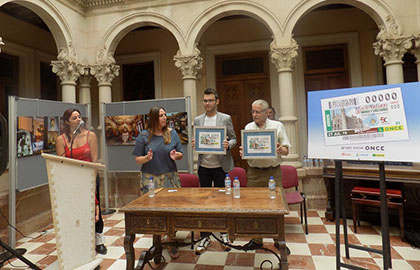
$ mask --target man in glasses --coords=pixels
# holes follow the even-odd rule
[[[275,129],[277,132],[277,137],[276,148],[277,156],[276,158],[262,159],[249,159],[247,160],[249,167],[247,171],[247,187],[268,187],[268,181],[270,176],[273,176],[277,187],[282,187],[281,180],[281,170],[280,165],[282,160],[281,156],[286,156],[289,152],[289,148],[291,145],[287,136],[284,125],[279,121],[272,120],[268,119],[268,112],[269,106],[266,100],[258,99],[253,102],[251,111],[253,122],[248,123],[245,127],[245,130],[252,130]],[[254,247],[262,246],[262,239],[258,238],[254,238],[247,244]],[[275,245],[278,249],[279,245],[276,240]],[[240,147],[240,153],[242,157],[242,147]]]
[[[237,142],[231,116],[217,111],[217,106],[219,102],[218,92],[214,89],[209,88],[204,91],[203,100],[202,100],[205,112],[204,114],[197,116],[194,120],[194,126],[226,126],[227,138],[223,143],[226,153],[225,155],[205,154],[199,154],[198,159],[198,173],[201,187],[224,187],[224,180],[226,173],[232,170],[234,166],[232,155],[230,150],[236,146]],[[210,245],[209,233],[205,233],[201,232],[201,237],[205,237],[200,242],[196,248],[196,254],[198,255],[203,253]],[[221,233],[222,242],[229,243],[228,237],[227,233]],[[230,247],[226,245],[222,245],[222,248],[226,251],[230,250]]]

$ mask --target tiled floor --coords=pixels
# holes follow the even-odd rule
[[[291,249],[291,254],[288,258],[289,262],[289,269],[311,269],[322,270],[335,269],[335,228],[334,223],[328,222],[323,215],[323,211],[308,211],[309,235],[304,235],[302,226],[299,222],[298,213],[293,211],[286,218],[286,234],[287,246]],[[171,270],[188,270],[192,269],[201,270],[257,270],[264,259],[271,259],[275,265],[277,261],[273,255],[259,251],[243,252],[234,250],[227,252],[222,251],[219,243],[213,241],[211,247],[199,257],[188,247],[180,248],[180,257],[175,260],[171,260],[166,250],[164,251],[165,263],[160,269]],[[101,265],[101,269],[107,269],[124,270],[126,265],[125,256],[123,247],[124,229],[124,216],[120,212],[105,217],[105,233],[108,252]],[[27,249],[25,257],[43,269],[57,260],[53,227],[46,228],[46,233],[41,236],[39,232],[31,235],[31,237],[39,237],[35,239],[25,238],[18,241],[17,248],[22,247]],[[407,243],[400,241],[398,228],[390,227],[390,233],[393,269],[402,270],[420,270],[420,249],[413,248]],[[353,225],[349,225],[349,242],[359,244],[379,249],[381,244],[380,228],[362,223],[358,234],[353,233]],[[380,255],[363,251],[350,250],[350,263],[359,265],[369,269],[382,269],[383,262]],[[150,235],[138,235],[134,244],[137,260],[140,253],[150,247],[152,240]],[[3,269],[24,269],[25,265],[18,260],[14,259]],[[186,239],[190,237],[189,232],[178,232],[177,238]],[[268,248],[274,248],[272,240],[263,239]],[[239,239],[233,244],[245,244],[248,239]],[[349,260],[342,258],[348,264]],[[263,265],[269,269],[269,264]],[[341,253],[344,258],[343,247]],[[151,269],[148,265],[145,269]]]

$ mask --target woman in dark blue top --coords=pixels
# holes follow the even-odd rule
[[[180,182],[175,161],[183,158],[182,146],[176,131],[168,127],[166,113],[162,107],[155,106],[149,110],[149,119],[146,130],[140,133],[136,140],[135,148],[132,154],[136,156],[136,164],[142,164],[141,173],[141,194],[148,193],[148,183],[151,176],[153,178],[156,187],[180,187]],[[170,247],[168,251],[172,259],[178,258],[179,254],[175,247]]]
[[[162,107],[156,106],[149,110],[149,119],[146,130],[140,133],[136,140],[135,148],[132,154],[136,156],[136,164],[142,164],[141,172],[141,193],[144,194],[148,192],[148,186],[149,178],[153,177],[156,187],[180,187],[180,182],[175,161],[181,159],[183,156],[182,145],[176,131],[168,127],[166,113]]]

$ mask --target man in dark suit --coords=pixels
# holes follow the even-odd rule
[[[231,149],[236,146],[237,142],[231,116],[217,111],[217,106],[219,103],[219,98],[216,90],[209,88],[204,91],[203,102],[205,113],[196,117],[194,120],[194,126],[226,126],[227,134],[227,138],[223,143],[226,153],[225,155],[205,154],[199,154],[198,161],[198,173],[201,187],[224,187],[224,180],[226,173],[233,169],[234,164],[231,152]],[[207,233],[201,233],[202,237],[206,236],[198,245],[196,249],[196,254],[202,254],[210,244],[210,240]],[[221,233],[222,242],[228,243],[229,242],[227,233]],[[225,251],[230,250],[230,248],[226,245],[221,245]]]

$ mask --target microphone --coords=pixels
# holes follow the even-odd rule
[[[74,129],[73,135],[74,135],[79,132],[80,128],[85,124],[83,120],[82,119],[79,123],[79,124],[75,130]]]

